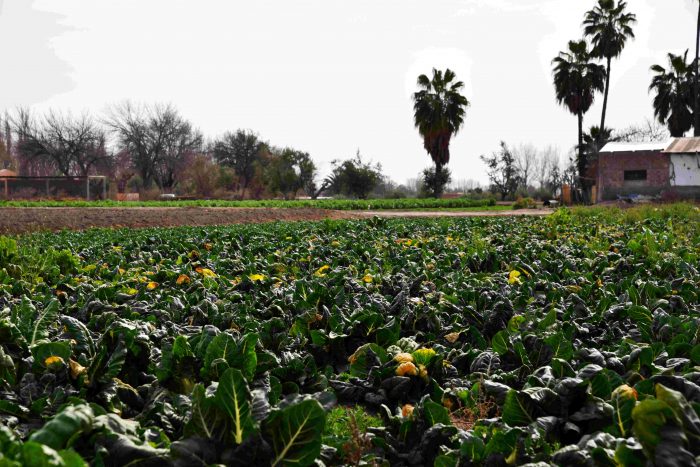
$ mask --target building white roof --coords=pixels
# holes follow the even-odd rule
[[[600,152],[627,152],[650,151],[662,151],[668,148],[671,144],[673,140],[669,141],[663,142],[610,142],[603,147]]]

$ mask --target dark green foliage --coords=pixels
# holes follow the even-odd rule
[[[315,179],[316,173],[316,166],[308,153],[288,148],[283,149],[274,149],[270,152],[269,157],[264,170],[264,177],[269,191],[274,194],[280,193],[286,199],[294,199],[298,191],[303,189],[310,197],[315,197],[316,191]]]
[[[635,37],[632,27],[637,22],[635,14],[627,12],[627,3],[623,0],[598,0],[598,4],[591,10],[587,12],[583,23],[585,36],[590,37],[593,45],[592,55],[605,60],[607,64],[603,109],[599,128],[606,128],[605,124],[611,73],[611,60],[620,56],[628,40]],[[603,141],[599,137],[598,144],[599,149],[603,147]]]
[[[653,104],[655,115],[659,122],[667,126],[672,137],[681,137],[692,128],[694,121],[694,96],[693,89],[694,72],[697,68],[695,62],[688,63],[688,50],[682,55],[668,54],[669,67],[665,68],[660,65],[654,65],[650,68],[655,74],[650,85],[649,90],[655,93]]]
[[[137,465],[311,465],[315,460],[331,465],[383,462],[392,465],[513,465],[543,463],[557,465],[693,465],[700,454],[700,393],[698,325],[700,240],[696,207],[679,205],[657,210],[560,210],[548,218],[397,220],[274,224],[224,227],[67,232],[18,237],[14,258],[60,246],[81,261],[57,267],[50,282],[34,275],[0,283],[0,462],[4,465]]]
[[[216,161],[220,164],[234,169],[236,176],[240,178],[243,197],[246,190],[255,176],[255,166],[260,156],[260,154],[266,147],[265,143],[261,141],[257,134],[246,130],[238,130],[235,132],[227,132],[213,144],[213,154]]]
[[[502,200],[514,194],[519,186],[521,181],[518,170],[515,163],[515,158],[505,142],[501,141],[501,148],[499,152],[494,152],[491,157],[482,155],[481,158],[487,166],[487,171],[492,190],[500,194]]]
[[[341,161],[334,161],[332,172],[328,179],[328,188],[331,193],[344,195],[363,200],[368,198],[369,195],[379,183],[382,177],[380,165],[363,161],[359,151],[354,158]]]
[[[441,167],[439,171],[436,167],[430,167],[423,171],[421,191],[421,195],[436,198],[440,198],[445,188],[451,182],[451,171],[446,167]]]
[[[463,81],[456,81],[456,75],[451,69],[441,70],[433,69],[431,77],[420,75],[417,80],[417,84],[420,90],[413,95],[414,107],[414,123],[423,139],[425,151],[429,154],[435,165],[434,173],[438,175],[432,178],[432,184],[430,190],[435,197],[440,197],[444,185],[444,179],[443,168],[450,162],[450,152],[449,147],[452,137],[458,133],[463,126],[467,108],[470,104],[467,98],[461,94],[464,85]]]

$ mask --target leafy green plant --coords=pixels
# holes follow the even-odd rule
[[[644,465],[666,460],[692,465],[698,456],[700,385],[696,370],[700,360],[698,325],[700,237],[695,208],[668,207],[641,217],[628,211],[563,209],[546,218],[335,221],[218,227],[45,233],[19,237],[6,249],[13,258],[0,279],[0,463],[25,466],[30,461],[70,465],[181,464],[305,465],[374,464],[469,465],[477,464]]]

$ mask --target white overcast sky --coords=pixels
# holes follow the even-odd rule
[[[0,0],[0,110],[29,105],[39,111],[50,108],[101,113],[108,105],[127,99],[145,102],[171,102],[209,137],[237,128],[251,128],[273,144],[307,150],[327,173],[330,160],[352,156],[359,147],[364,156],[382,163],[385,172],[400,183],[430,164],[413,124],[411,96],[417,75],[435,67],[455,69],[471,103],[465,126],[451,145],[453,179],[487,180],[479,155],[496,150],[501,139],[511,144],[556,145],[565,153],[576,142],[576,119],[555,103],[551,75],[551,59],[572,39],[580,39],[582,15],[595,4],[593,0],[53,0]],[[638,15],[637,39],[628,45],[621,59],[614,63],[608,123],[614,128],[641,122],[652,116],[651,97],[647,91],[652,63],[665,63],[665,53],[693,49],[697,11],[696,0],[628,0],[630,10]],[[601,98],[584,122],[588,126],[599,123]]]

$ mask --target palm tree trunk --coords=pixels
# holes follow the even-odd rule
[[[604,134],[607,108],[609,91],[610,84],[611,70],[611,57],[607,57],[606,79],[603,104],[598,144],[602,138]]]
[[[578,115],[578,156],[577,167],[579,174],[579,182],[584,198],[586,198],[586,184],[584,179],[586,170],[586,163],[583,145],[583,113],[579,110]]]
[[[695,63],[694,86],[695,103],[694,112],[694,136],[700,136],[700,82],[699,78],[700,70],[700,0],[698,3],[698,23],[696,39],[696,52]]]
[[[436,199],[441,197],[442,192],[441,179],[441,175],[443,167],[443,163],[435,162],[435,175],[433,185],[433,193]]]

